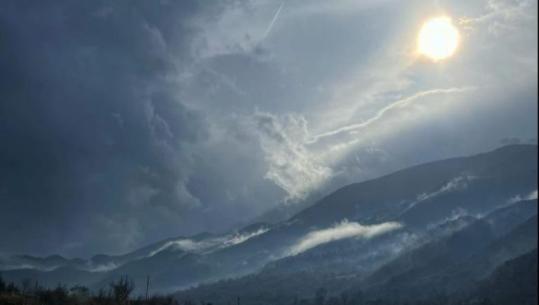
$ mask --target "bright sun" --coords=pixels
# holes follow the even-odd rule
[[[438,17],[430,19],[423,24],[418,36],[418,51],[419,53],[428,57],[435,61],[441,60],[453,55],[457,48],[459,43],[459,33],[456,27],[452,23],[451,18],[443,16],[445,17]]]

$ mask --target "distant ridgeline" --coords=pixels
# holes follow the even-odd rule
[[[537,145],[512,145],[474,156],[444,160],[415,166],[375,179],[346,186],[327,196],[285,221],[275,224],[258,223],[227,234],[171,238],[120,256],[97,255],[88,260],[68,259],[58,256],[45,257],[17,256],[0,258],[0,267],[3,277],[0,304],[117,304],[130,298],[116,299],[114,287],[119,283],[131,289],[135,304],[146,302],[147,280],[150,276],[149,295],[173,293],[174,298],[155,298],[155,303],[176,301],[180,304],[311,304],[315,305],[408,304],[537,304]],[[47,303],[39,298],[56,294],[67,303]],[[75,290],[55,288],[62,282]]]

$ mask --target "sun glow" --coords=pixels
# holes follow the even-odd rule
[[[455,53],[459,43],[459,33],[457,28],[452,23],[451,18],[443,16],[445,17],[438,17],[430,19],[424,23],[419,33],[417,43],[418,52],[423,55],[426,56],[435,61],[442,60],[449,57]]]

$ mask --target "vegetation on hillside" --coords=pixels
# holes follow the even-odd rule
[[[169,296],[134,297],[132,293],[134,289],[134,284],[129,278],[125,277],[111,283],[108,289],[102,289],[93,294],[87,287],[76,285],[69,288],[63,285],[58,285],[55,289],[44,288],[37,282],[29,280],[25,280],[18,284],[11,282],[7,283],[0,276],[0,304],[3,305],[180,305],[178,301]]]

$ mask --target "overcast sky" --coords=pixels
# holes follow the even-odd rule
[[[131,1],[23,1],[7,0],[0,3],[0,233],[0,253],[60,254],[86,257],[96,253],[121,253],[166,237],[233,229],[276,207],[296,205],[342,186],[426,161],[487,151],[507,143],[537,143],[537,1],[527,0],[442,1],[342,0]],[[453,57],[436,63],[416,55],[416,36],[425,19],[448,14],[460,31],[461,43]]]

